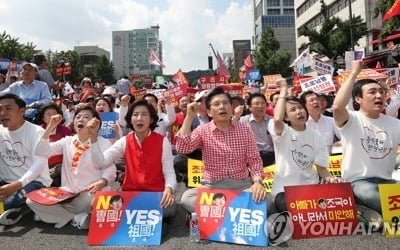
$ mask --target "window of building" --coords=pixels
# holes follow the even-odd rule
[[[280,9],[267,9],[267,15],[271,16],[274,15],[280,15]]]
[[[283,9],[283,15],[293,16],[294,14],[294,9]]]
[[[283,6],[294,6],[294,0],[283,0]]]
[[[275,7],[273,6],[277,7],[275,6],[280,6],[280,0],[267,0],[267,6]]]

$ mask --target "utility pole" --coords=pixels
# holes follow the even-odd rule
[[[353,37],[352,20],[352,0],[348,0],[349,2],[349,20],[350,36],[350,42],[352,50],[353,52],[354,50],[354,44]]]

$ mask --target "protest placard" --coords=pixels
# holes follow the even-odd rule
[[[385,224],[384,228],[386,237],[400,237],[400,184],[379,184],[379,192],[383,218]]]
[[[78,195],[78,194],[70,192],[68,190],[58,187],[44,187],[33,191],[26,194],[26,198],[28,198],[38,203],[46,205],[53,205],[74,197]]]
[[[266,211],[266,200],[257,203],[252,200],[252,193],[248,192],[203,188],[198,189],[196,211],[200,227],[200,238],[215,241],[226,242],[238,244],[261,246],[267,246],[267,225],[266,220],[267,216]]]
[[[335,184],[319,184],[311,185],[289,186],[284,187],[286,197],[287,207],[291,214],[294,227],[293,238],[296,239],[321,237],[345,235],[350,235],[357,229],[358,223],[357,212],[353,194],[350,183],[337,183]]]
[[[115,132],[112,128],[112,126],[116,124],[117,118],[117,113],[115,112],[104,112],[99,115],[102,123],[101,122],[101,127],[98,132],[98,134],[104,138],[108,139],[117,137],[116,136]]]
[[[162,194],[161,192],[124,192],[103,191],[97,192],[92,207],[92,213],[90,223],[87,245],[160,245],[161,240],[162,218],[163,211],[160,205]]]

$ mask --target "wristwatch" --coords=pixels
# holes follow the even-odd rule
[[[254,181],[253,179],[253,185],[254,183],[258,183],[262,185],[263,185],[263,180],[262,179],[258,179]]]

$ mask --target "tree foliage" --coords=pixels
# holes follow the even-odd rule
[[[113,75],[114,69],[113,63],[109,61],[106,56],[102,55],[104,56],[99,57],[96,64],[93,67],[96,80],[106,82],[107,84],[111,84],[115,82],[116,81]]]
[[[261,39],[258,45],[257,49],[254,54],[254,63],[255,67],[259,69],[263,75],[276,74],[282,74],[283,76],[287,76],[291,74],[292,70],[289,68],[291,57],[290,53],[286,51],[280,50],[280,46],[279,41],[276,40],[272,28],[268,27],[261,35]]]
[[[316,29],[311,29],[306,26],[301,27],[299,31],[299,35],[308,37],[309,41],[308,43],[302,45],[300,49],[304,49],[309,46],[310,50],[332,59],[335,63],[338,56],[344,56],[346,51],[352,50],[350,31],[350,20],[344,20],[344,21],[337,17],[329,16],[328,6],[321,0],[321,12],[323,16],[323,21],[318,30]],[[351,25],[353,36],[353,41],[354,45],[359,45],[358,40],[362,37],[368,34],[367,26],[360,16],[352,17]]]
[[[33,55],[35,54],[35,47],[37,47],[30,42],[23,44],[19,42],[19,38],[15,38],[10,35],[5,32],[7,31],[3,31],[3,33],[0,33],[0,57],[5,58],[30,61],[33,59]]]

